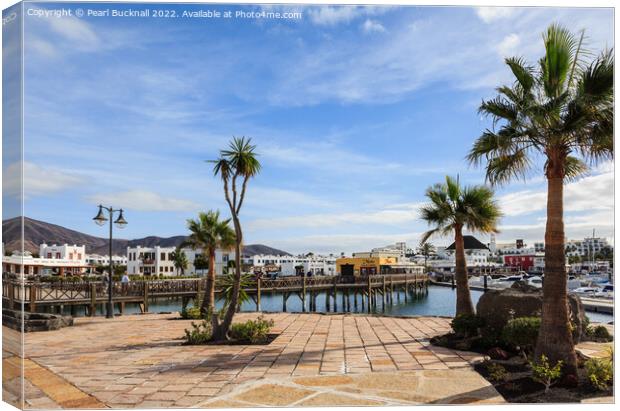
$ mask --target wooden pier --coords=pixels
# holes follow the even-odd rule
[[[351,311],[351,301],[358,312],[358,300],[362,310],[373,311],[381,300],[381,307],[393,304],[395,295],[399,302],[403,291],[405,302],[419,293],[428,292],[428,276],[419,274],[397,274],[358,277],[324,276],[299,276],[274,279],[256,279],[243,289],[255,303],[256,311],[261,311],[261,296],[265,293],[276,293],[282,295],[282,311],[286,311],[288,298],[295,297],[301,300],[303,312],[317,310],[317,296],[321,293],[325,293],[325,311],[338,311],[339,302],[344,311]],[[104,306],[108,299],[106,283],[100,282],[55,282],[51,283],[35,281],[3,280],[2,296],[5,308],[18,309],[22,306],[27,311],[34,312],[40,307],[49,307],[61,311],[64,306],[76,307],[80,306],[85,307],[89,315],[94,316],[98,306]],[[180,297],[188,300],[202,295],[205,287],[205,278],[134,281],[126,284],[113,282],[113,302],[122,314],[127,303],[135,303],[139,305],[142,312],[148,312],[150,299]],[[216,280],[216,295],[223,296],[223,286]]]

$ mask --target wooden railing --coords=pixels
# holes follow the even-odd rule
[[[300,276],[271,279],[261,278],[251,282],[243,289],[250,294],[258,294],[263,290],[287,292],[293,292],[354,289],[382,289],[405,284],[426,284],[428,276],[420,274],[395,274],[393,275],[378,275],[361,277],[319,276],[304,277]],[[80,282],[60,281],[56,282],[24,281],[4,279],[2,283],[2,297],[12,303],[51,304],[92,303],[99,300],[106,300],[108,293],[107,282]],[[114,282],[112,294],[115,300],[136,301],[159,297],[192,296],[203,291],[205,278],[177,279],[134,281],[128,283]],[[223,281],[220,277],[216,282],[216,293],[221,293],[223,289]]]

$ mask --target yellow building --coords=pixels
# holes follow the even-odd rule
[[[424,274],[424,267],[408,261],[399,261],[398,257],[392,254],[374,253],[357,253],[350,257],[344,257],[336,260],[336,268],[337,274],[345,276],[362,276],[382,274]]]

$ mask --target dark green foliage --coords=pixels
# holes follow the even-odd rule
[[[508,346],[517,349],[522,352],[531,352],[536,343],[541,322],[540,317],[519,317],[514,319],[509,320],[502,332],[502,341]]]
[[[609,358],[591,358],[584,363],[588,378],[591,385],[598,390],[605,390],[613,380],[613,361]]]
[[[606,327],[602,325],[596,326],[588,326],[586,330],[587,335],[594,341],[603,342],[609,342],[613,341],[613,336],[609,332]]]
[[[254,320],[249,320],[244,323],[239,323],[231,325],[230,334],[231,338],[235,340],[248,341],[254,344],[258,344],[266,342],[268,338],[269,331],[274,324],[273,320],[266,320],[261,316]]]
[[[211,340],[212,336],[212,328],[208,321],[204,320],[202,322],[197,324],[193,322],[191,324],[192,329],[186,329],[185,333],[186,345],[196,345],[205,344]]]
[[[459,314],[452,320],[451,325],[452,329],[457,335],[467,337],[475,336],[479,334],[479,329],[485,325],[485,320],[479,317],[474,314]]]
[[[485,361],[485,365],[486,369],[489,374],[488,377],[491,382],[495,383],[499,383],[504,382],[508,380],[509,374],[505,368],[501,365],[490,361]]]

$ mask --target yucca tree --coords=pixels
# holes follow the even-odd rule
[[[187,224],[190,234],[183,244],[194,249],[199,249],[203,251],[204,255],[208,256],[208,270],[205,293],[201,306],[201,310],[203,314],[214,312],[215,300],[215,258],[217,249],[231,249],[235,243],[235,234],[230,225],[230,219],[220,220],[220,212],[211,210],[199,213],[197,219],[188,219]]]
[[[177,271],[177,275],[180,269],[182,275],[184,275],[189,263],[186,255],[184,251],[179,248],[177,248],[171,255],[174,266]]]
[[[424,264],[425,270],[428,270],[427,263],[428,258],[435,253],[436,249],[434,245],[427,241],[422,243],[421,243],[417,250],[417,252],[423,256],[424,258]]]
[[[529,65],[523,58],[506,58],[506,63],[514,75],[514,84],[497,88],[498,96],[482,103],[478,111],[493,118],[493,128],[485,131],[474,144],[468,156],[473,164],[485,163],[487,180],[493,184],[502,184],[518,178],[526,178],[539,163],[547,182],[547,214],[545,234],[545,280],[543,286],[542,322],[535,352],[536,359],[545,354],[552,363],[563,361],[565,374],[575,374],[577,361],[571,333],[567,299],[567,275],[565,265],[563,206],[563,187],[565,182],[578,176],[588,169],[588,165],[613,157],[613,77],[614,57],[612,51],[605,51],[591,59],[592,53],[584,51],[584,32],[576,36],[561,26],[551,25],[543,35],[545,54],[536,66]]]
[[[421,208],[421,218],[434,228],[423,234],[420,244],[425,244],[431,236],[436,235],[448,236],[453,234],[455,246],[455,272],[457,296],[456,301],[456,315],[474,313],[468,282],[466,261],[464,247],[463,230],[466,229],[472,232],[489,233],[498,233],[496,226],[501,214],[498,205],[493,198],[494,192],[484,185],[461,187],[457,179],[446,176],[445,184],[436,184],[426,190],[426,195],[431,202]]]
[[[234,281],[231,298],[221,322],[215,318],[213,334],[214,340],[221,340],[226,339],[231,324],[238,305],[242,274],[241,254],[242,250],[243,234],[239,216],[245,196],[248,182],[260,172],[261,165],[255,152],[255,145],[251,145],[251,138],[238,138],[234,137],[230,143],[228,149],[220,151],[220,158],[214,161],[214,174],[220,177],[223,183],[225,199],[229,207],[232,218],[235,234],[235,254]]]

